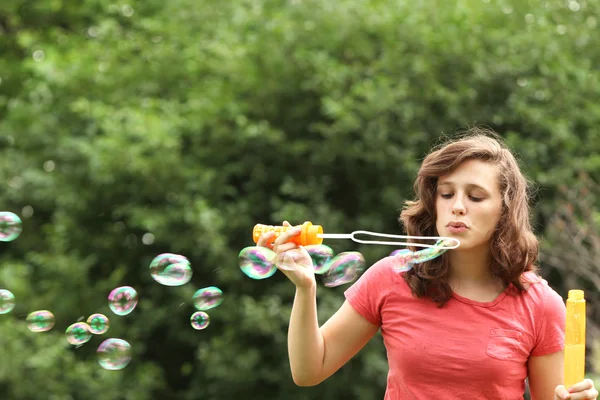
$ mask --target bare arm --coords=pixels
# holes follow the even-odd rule
[[[563,383],[563,350],[549,355],[539,356],[531,356],[528,362],[528,376],[532,400],[547,400],[555,398],[555,388]]]
[[[294,381],[298,386],[315,386],[333,374],[359,351],[375,335],[379,327],[370,323],[351,307],[346,301],[335,314],[319,329],[318,323],[316,301],[316,288],[297,289],[289,327],[288,340],[288,347],[291,370]]]
[[[293,381],[300,386],[315,386],[334,373],[363,347],[378,330],[378,326],[371,324],[346,302],[341,307],[323,326],[319,329],[316,300],[316,283],[312,266],[312,259],[306,250],[289,241],[293,236],[300,233],[300,227],[293,227],[285,220],[282,225],[291,227],[273,242],[272,248],[277,254],[276,265],[297,287],[289,325],[288,338],[288,351]],[[256,245],[267,247],[272,235],[262,234]]]

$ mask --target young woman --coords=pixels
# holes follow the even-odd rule
[[[299,266],[280,269],[297,287],[289,326],[288,346],[291,369],[295,383],[302,386],[316,385],[332,375],[352,357],[381,329],[389,364],[389,369],[385,399],[523,399],[527,377],[533,400],[558,399],[597,399],[598,393],[591,380],[585,380],[569,388],[562,387],[565,314],[564,300],[536,274],[538,242],[529,222],[528,185],[514,157],[494,132],[474,128],[466,134],[432,151],[422,162],[414,187],[417,199],[406,202],[400,218],[409,235],[454,237],[460,240],[460,246],[405,272],[395,272],[393,257],[384,258],[373,265],[345,292],[346,302],[321,328],[318,324],[316,302],[316,283],[312,268]],[[297,226],[274,240],[271,232],[260,237],[257,245],[271,247],[276,253],[293,252],[297,263],[309,267],[312,263],[308,253],[288,240],[300,232]]]

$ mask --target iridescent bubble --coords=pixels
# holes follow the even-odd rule
[[[4,289],[0,289],[0,314],[6,314],[10,312],[14,309],[16,303],[14,294],[8,290]]]
[[[413,252],[411,250],[407,249],[398,249],[393,251],[390,253],[390,257],[400,256],[405,255],[412,255]]]
[[[157,256],[153,259],[149,267],[152,278],[159,283],[166,286],[180,286],[190,281],[193,273],[189,260],[185,257],[181,255],[168,253],[164,253]]]
[[[358,252],[343,252],[334,257],[328,264],[328,271],[324,277],[324,285],[328,287],[335,287],[352,282],[358,278],[365,268],[365,261],[363,255]]]
[[[84,322],[78,322],[69,326],[65,331],[66,337],[67,342],[73,345],[81,345],[88,342],[92,338],[92,333],[88,324]]]
[[[108,317],[103,314],[96,313],[89,316],[87,320],[87,324],[89,325],[90,331],[93,334],[99,335],[104,333],[108,331],[110,324]]]
[[[55,323],[55,318],[52,312],[45,310],[39,310],[30,313],[26,319],[26,323],[29,330],[36,333],[41,332],[49,331],[54,327]]]
[[[210,319],[209,315],[205,312],[202,311],[198,311],[193,314],[192,315],[190,319],[191,325],[194,329],[198,330],[202,330],[206,328],[209,324],[210,323]]]
[[[278,270],[274,263],[276,255],[273,251],[265,247],[259,246],[250,246],[252,247],[247,247],[241,250],[238,257],[238,261],[240,268],[244,274],[253,279],[265,279],[271,277]]]
[[[421,263],[436,258],[447,251],[449,249],[445,248],[435,247],[431,247],[415,252],[414,257],[412,263]],[[441,240],[436,242],[435,246],[451,246],[453,242]]]
[[[11,212],[0,212],[0,241],[7,242],[13,241],[21,234],[22,230],[22,222],[20,218],[15,214]]]
[[[223,302],[223,292],[219,288],[212,286],[197,290],[193,296],[193,302],[197,310],[204,311],[217,307]]]
[[[315,274],[323,274],[327,272],[327,265],[330,260],[334,257],[334,252],[329,246],[323,245],[308,245],[304,247],[312,258],[314,271]]]
[[[131,346],[127,341],[116,338],[110,338],[101,343],[97,350],[97,359],[102,368],[109,370],[120,370],[126,367],[129,363],[131,359]]]
[[[398,272],[401,272],[409,270],[414,266],[412,262],[414,259],[414,252],[408,249],[400,249],[392,252],[389,256],[394,258],[394,264],[393,268]]]
[[[138,301],[138,295],[136,291],[132,287],[128,286],[124,286],[113,289],[110,293],[108,297],[109,303],[109,307],[116,315],[123,316],[127,315],[133,311],[137,305]]]

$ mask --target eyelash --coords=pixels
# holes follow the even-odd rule
[[[482,198],[475,197],[473,196],[469,196],[470,199],[475,202],[480,202],[484,199]],[[454,195],[450,194],[441,194],[441,197],[445,199],[449,199]]]

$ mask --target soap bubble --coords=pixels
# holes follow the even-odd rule
[[[328,271],[324,277],[324,285],[328,287],[335,287],[352,282],[358,278],[365,268],[365,261],[363,255],[358,252],[343,252],[334,257],[328,264]]]
[[[304,247],[305,249],[311,257],[313,262],[314,274],[323,274],[327,272],[327,265],[334,256],[334,252],[329,246],[323,245],[308,245]]]
[[[0,212],[0,241],[7,242],[13,241],[21,234],[22,230],[22,222],[20,218],[15,214],[11,212]]]
[[[185,257],[181,255],[168,253],[164,253],[157,256],[153,259],[149,267],[152,278],[159,283],[166,286],[179,286],[189,282],[193,274],[193,272],[189,260]]]
[[[447,248],[434,247],[428,248],[415,252],[414,256],[413,263],[422,263],[430,260],[436,258],[447,251]],[[436,242],[435,246],[451,246],[453,243],[449,241],[440,240]]]
[[[11,291],[4,289],[0,289],[0,315],[2,314],[6,314],[10,312],[14,309],[16,303],[15,298],[15,297]]]
[[[447,251],[447,248],[439,247],[432,247],[416,251],[412,251],[408,249],[400,249],[394,251],[389,255],[394,258],[394,270],[401,272],[409,270],[416,264],[431,260],[438,257]],[[436,242],[435,246],[442,246],[446,247],[454,245],[451,241],[442,239]]]
[[[87,324],[89,325],[90,331],[93,334],[99,335],[104,333],[108,331],[110,325],[108,317],[103,314],[96,313],[89,316],[87,320]]]
[[[52,312],[45,310],[39,310],[30,313],[26,318],[26,322],[27,326],[30,331],[35,333],[49,331],[54,327],[55,323],[55,318]]]
[[[123,316],[127,315],[133,311],[137,305],[138,301],[138,295],[136,291],[132,287],[128,286],[124,286],[113,289],[110,293],[108,297],[109,303],[109,307],[116,315]]]
[[[239,254],[238,259],[240,268],[244,274],[253,279],[265,279],[271,277],[278,270],[273,261],[274,261],[276,255],[273,251],[265,247],[259,246],[252,246],[242,249]]]
[[[204,311],[217,307],[223,302],[223,292],[219,288],[212,286],[197,290],[193,296],[193,302],[197,310]]]
[[[92,333],[88,324],[83,322],[78,322],[69,326],[65,332],[66,336],[66,340],[72,345],[81,345],[88,342],[92,338]]]
[[[390,253],[390,257],[401,256],[412,256],[413,253],[414,252],[408,249],[398,249],[396,250],[395,250]]]
[[[191,325],[194,329],[198,330],[202,330],[206,328],[209,324],[210,323],[210,319],[209,315],[205,312],[202,311],[198,311],[193,314],[192,315],[190,319]]]
[[[120,370],[126,367],[129,363],[131,359],[131,346],[127,341],[116,338],[110,338],[101,343],[97,350],[97,359],[102,368],[109,370]]]
[[[408,249],[400,249],[392,252],[389,256],[393,257],[394,264],[393,269],[397,271],[397,272],[401,272],[409,270],[414,266],[412,262],[414,259],[414,252]]]

